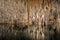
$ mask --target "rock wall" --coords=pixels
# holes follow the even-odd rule
[[[19,40],[17,39],[24,40],[59,40],[60,38],[59,39],[60,29],[60,1],[58,0],[0,0],[0,35],[1,33],[0,37],[1,36],[1,40],[2,40],[2,38],[7,40],[11,40],[10,39],[12,40],[12,37],[14,40]],[[12,36],[13,35],[15,36]]]

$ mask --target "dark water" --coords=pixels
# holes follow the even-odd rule
[[[32,38],[34,37],[30,35],[26,30],[28,29],[26,25],[24,27],[22,26],[17,26],[17,27],[13,25],[14,26],[5,25],[1,26],[3,25],[0,25],[0,40],[55,40],[60,40],[60,32],[59,34],[56,28],[54,29],[53,29],[50,27],[46,29],[44,29],[44,33],[45,37],[44,39],[43,38],[41,39]],[[39,37],[41,38],[41,36]]]
[[[29,34],[23,31],[27,28],[25,27],[21,28],[13,26],[5,25],[0,25],[0,40],[31,40],[33,38],[29,37]]]

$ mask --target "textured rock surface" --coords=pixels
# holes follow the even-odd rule
[[[60,37],[59,39],[60,35],[60,1],[58,0],[0,0],[0,36],[1,40],[60,40]]]

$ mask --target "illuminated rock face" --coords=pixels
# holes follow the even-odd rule
[[[14,20],[17,20],[17,21],[19,20],[19,21],[26,21],[27,20],[27,10],[26,10],[26,5],[24,4],[25,3],[17,0],[17,3],[16,0],[12,0],[12,1],[11,0],[0,0],[0,10],[1,11],[0,14],[1,14],[1,17],[0,18],[2,18],[0,19],[1,20],[0,22],[3,22],[4,19],[4,22],[13,22]],[[25,17],[25,18],[24,17]],[[2,19],[2,20],[1,19]]]
[[[12,33],[17,36],[20,32],[20,31],[24,32],[24,35],[26,33],[28,37],[29,35],[30,39],[37,40],[53,40],[51,39],[55,40],[56,39],[52,38],[52,36],[53,38],[56,33],[57,31],[57,33],[60,32],[59,29],[60,31],[60,26],[59,28],[60,24],[60,2],[59,4],[60,1],[58,0],[59,1],[53,0],[31,0],[33,1],[29,0],[0,0],[0,24],[3,23],[8,23],[4,25],[6,26],[2,25],[0,25],[1,26],[2,26],[1,30],[4,31],[6,31],[8,36],[9,33]],[[4,36],[6,34],[5,32]]]

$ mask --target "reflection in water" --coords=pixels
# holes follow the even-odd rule
[[[14,24],[14,26],[13,26],[13,32],[11,31],[12,29],[11,28],[12,26],[9,26],[9,25],[4,25],[4,27],[2,25],[0,25],[1,28],[0,30],[0,38],[1,40],[59,40],[58,36],[59,37],[58,31],[57,31],[57,28],[52,28],[52,26],[49,26],[48,28],[43,28],[43,30],[38,28],[39,28],[33,25],[29,27],[30,32],[27,31],[28,30],[28,26],[27,25],[21,25],[21,26],[19,26]],[[58,39],[57,39],[58,38]]]

